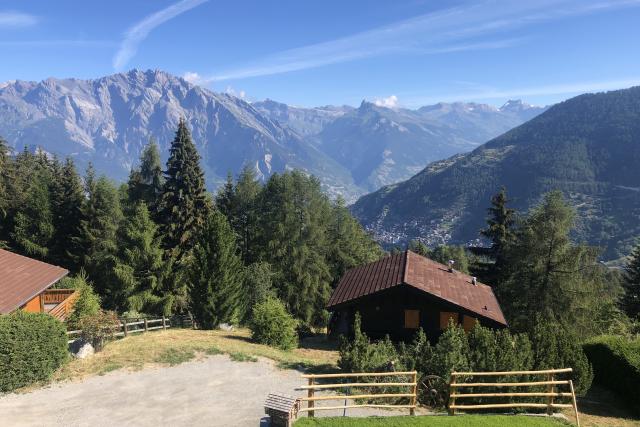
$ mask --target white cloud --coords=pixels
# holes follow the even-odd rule
[[[36,25],[39,21],[37,17],[29,14],[18,12],[0,12],[0,28],[13,28],[28,27]]]
[[[491,35],[502,34],[510,30],[517,30],[528,25],[570,16],[598,12],[605,9],[639,6],[640,0],[538,0],[534,1],[487,0],[483,2],[437,11],[337,39],[274,53],[250,64],[206,77],[206,82],[248,78],[278,74],[389,54],[436,54],[466,50],[497,49],[512,46],[523,39],[477,40]]]
[[[246,97],[246,92],[243,90],[236,90],[232,87],[231,86],[227,86],[225,93],[243,99],[247,98]]]
[[[201,80],[201,76],[196,72],[192,72],[188,71],[183,74],[183,79],[190,83],[195,84],[200,84]]]
[[[113,67],[117,70],[121,70],[137,52],[138,45],[148,36],[153,29],[183,13],[192,9],[209,0],[182,0],[166,8],[152,14],[146,17],[142,20],[126,31],[125,36],[118,51],[113,59]]]
[[[397,108],[398,106],[398,97],[394,95],[384,98],[375,99],[374,104],[381,107],[392,108]]]

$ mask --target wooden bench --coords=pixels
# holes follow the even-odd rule
[[[264,405],[265,413],[271,417],[271,426],[282,426],[291,427],[297,415],[299,408],[299,400],[294,397],[278,393],[270,393],[267,397]]]

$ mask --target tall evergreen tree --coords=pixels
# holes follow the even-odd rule
[[[627,315],[633,319],[640,319],[640,243],[638,243],[631,255],[631,258],[625,269],[625,274],[624,295],[622,299],[622,306]]]
[[[499,298],[501,297],[502,289],[502,285],[508,272],[505,271],[506,255],[509,245],[513,243],[515,238],[516,214],[515,210],[507,206],[510,200],[509,200],[504,186],[499,192],[491,198],[491,205],[488,210],[487,227],[479,233],[491,241],[491,246],[487,249],[475,248],[475,252],[488,258],[488,262],[481,262],[473,268],[477,275],[480,276],[481,280],[494,286]]]
[[[185,120],[181,119],[179,123],[175,138],[172,143],[165,176],[165,181],[159,207],[158,219],[163,239],[163,245],[168,257],[174,261],[179,268],[184,257],[188,256],[209,213],[210,207],[205,188],[204,176],[199,164],[200,157],[193,142]]]
[[[343,198],[338,197],[331,209],[331,218],[328,231],[329,239],[329,244],[328,261],[331,267],[331,272],[334,284],[341,278],[345,271],[353,267],[377,260],[382,256],[382,251],[380,247],[362,227],[349,211]]]
[[[53,223],[55,230],[53,238],[50,257],[52,261],[73,271],[79,271],[80,265],[77,261],[81,258],[82,248],[78,243],[80,239],[83,216],[83,207],[85,200],[82,183],[71,158],[67,158],[63,165],[56,164],[52,178],[51,186]]]
[[[85,267],[89,277],[94,283],[97,292],[103,296],[103,302],[107,308],[115,308],[117,303],[116,291],[108,280],[112,277],[111,273],[117,264],[117,231],[123,216],[121,208],[118,190],[111,181],[102,176],[96,179],[94,169],[90,164],[85,179],[85,191],[87,198],[83,207],[80,236],[77,240],[78,245],[82,250],[78,263]]]
[[[117,308],[122,311],[131,310],[144,313],[163,314],[170,314],[171,301],[161,294],[161,281],[163,273],[163,253],[157,233],[157,227],[151,218],[149,211],[144,202],[138,202],[130,214],[124,221],[118,232],[118,260],[113,272],[114,276],[112,296]]]
[[[152,136],[140,155],[140,165],[132,170],[129,177],[128,188],[128,198],[133,207],[139,202],[144,202],[148,208],[152,212],[152,216],[157,211],[164,184],[159,148],[154,138]]]
[[[272,175],[260,196],[259,229],[261,233],[261,258],[271,264],[275,270],[275,282],[280,296],[287,305],[293,315],[309,325],[324,325],[326,321],[325,305],[330,293],[332,279],[330,266],[327,261],[329,238],[327,229],[330,223],[331,205],[326,195],[322,193],[318,180],[299,171],[294,171],[279,175]]]
[[[510,272],[501,302],[510,324],[515,330],[528,330],[534,317],[539,314],[546,320],[559,321],[578,333],[586,336],[598,332],[599,322],[598,314],[603,304],[612,305],[611,291],[604,286],[604,271],[597,261],[598,251],[593,248],[582,245],[576,245],[571,242],[570,233],[574,224],[574,211],[563,199],[562,193],[555,191],[547,194],[539,206],[535,207],[517,231],[515,241],[510,247],[508,255],[508,268]]]
[[[188,274],[189,286],[190,308],[198,324],[205,329],[213,329],[221,323],[231,321],[235,315],[241,315],[238,311],[241,306],[241,289],[243,274],[242,262],[236,252],[236,246],[234,234],[225,216],[215,209],[206,222],[194,248]]]
[[[6,221],[9,208],[9,203],[7,185],[10,175],[9,171],[12,166],[10,162],[8,143],[0,136],[0,248],[6,244],[7,232]]]
[[[54,232],[50,195],[48,185],[49,175],[43,170],[36,170],[32,175],[28,186],[24,189],[26,198],[15,215],[11,237],[16,250],[26,255],[44,260],[48,258],[49,248]]]
[[[235,186],[231,214],[228,218],[238,238],[238,244],[242,258],[246,265],[257,261],[256,249],[255,249],[257,234],[257,218],[256,213],[257,205],[257,200],[262,187],[256,176],[255,169],[246,165],[242,170]]]
[[[215,200],[216,208],[228,218],[231,218],[233,214],[233,208],[235,196],[235,189],[233,177],[232,173],[229,171],[227,174],[227,178],[225,184],[219,190],[216,196]]]

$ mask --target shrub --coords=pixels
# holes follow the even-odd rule
[[[100,351],[103,347],[106,341],[114,338],[116,332],[120,331],[120,322],[115,312],[99,310],[96,314],[82,317],[79,322],[79,326],[82,331],[81,338],[92,344],[96,351]]]
[[[361,319],[359,314],[356,314],[354,324],[354,339],[351,341],[343,340],[340,350],[340,358],[337,365],[345,372],[372,372],[389,371],[399,359],[397,351],[388,336],[383,340],[372,343],[366,335],[361,330]]]
[[[66,329],[61,322],[46,314],[36,313],[27,313],[19,311],[13,314],[0,316],[0,391],[7,392],[49,378],[53,372],[65,362],[68,356]]]
[[[256,341],[260,343],[286,350],[293,348],[297,346],[296,321],[287,311],[283,303],[279,300],[270,296],[263,302],[258,304],[253,308],[252,319],[250,326],[252,333],[252,338]]]
[[[590,387],[593,379],[593,370],[582,348],[580,341],[577,336],[572,333],[559,323],[553,322],[537,321],[530,336],[533,350],[533,368],[539,370],[571,367],[573,371],[571,378],[574,383],[576,394],[584,395]]]
[[[450,320],[447,329],[440,337],[434,349],[432,372],[448,381],[450,377],[450,373],[454,371],[470,371],[469,356],[469,343],[465,332],[462,327]]]
[[[640,339],[633,340],[618,336],[600,336],[587,341],[583,346],[585,352],[593,367],[595,375],[595,382],[615,392],[627,401],[636,412],[640,413],[640,377]]]
[[[66,320],[69,327],[74,328],[79,327],[80,320],[86,316],[91,316],[97,314],[100,310],[100,297],[96,294],[91,285],[87,280],[86,273],[82,270],[79,275],[71,278],[67,278],[63,279],[62,287],[74,289],[80,294],[73,307],[73,311],[69,317]]]

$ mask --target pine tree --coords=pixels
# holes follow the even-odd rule
[[[480,234],[491,241],[491,247],[483,251],[475,250],[488,257],[489,261],[476,266],[477,273],[481,278],[481,280],[494,286],[499,298],[501,297],[502,289],[502,283],[508,273],[505,271],[506,253],[510,244],[514,242],[515,236],[516,214],[515,210],[506,206],[510,201],[507,196],[505,186],[499,192],[491,198],[491,206],[488,210],[489,216],[487,219],[487,228],[480,231]]]
[[[228,218],[231,219],[234,213],[234,208],[235,190],[233,176],[231,172],[228,172],[226,181],[223,187],[220,188],[216,196],[215,201],[216,208],[223,214]]]
[[[272,175],[260,196],[260,205],[259,220],[261,258],[271,264],[275,270],[274,281],[277,285],[279,297],[285,301],[289,310],[296,318],[309,325],[322,326],[326,324],[327,316],[325,305],[329,297],[332,279],[330,266],[327,261],[329,241],[327,228],[330,223],[331,205],[326,195],[322,193],[318,180],[299,171],[294,171],[279,175]]]
[[[328,262],[331,267],[331,272],[334,284],[338,281],[347,270],[353,267],[377,260],[382,256],[382,251],[380,247],[362,227],[349,211],[343,198],[339,197],[332,205],[331,221],[328,228],[329,237],[329,244]]]
[[[624,295],[622,299],[622,307],[628,316],[633,319],[640,319],[640,242],[635,248],[631,255],[631,258],[625,269],[625,274]]]
[[[161,164],[159,148],[154,138],[152,136],[141,154],[139,167],[132,169],[129,177],[128,188],[128,199],[133,207],[139,202],[144,202],[154,217],[157,211],[160,198],[163,190],[164,180]]]
[[[235,187],[231,215],[228,217],[232,226],[238,237],[238,244],[243,261],[247,264],[257,261],[256,248],[257,228],[256,205],[258,196],[262,188],[261,183],[257,180],[255,169],[247,166],[242,169]]]
[[[157,227],[151,218],[148,208],[143,202],[138,202],[131,213],[125,220],[118,232],[118,259],[114,271],[113,291],[111,292],[116,308],[122,311],[132,310],[136,312],[158,314],[170,314],[170,298],[164,298],[161,294],[161,281],[163,270],[163,253],[157,233]]]
[[[597,262],[598,253],[597,249],[582,245],[576,245],[571,242],[570,233],[574,225],[575,212],[564,200],[562,193],[555,191],[547,194],[541,204],[534,208],[517,231],[514,243],[510,245],[507,257],[509,275],[500,301],[511,327],[518,331],[525,331],[529,329],[532,319],[538,314],[549,320],[558,321],[570,327],[575,331],[586,336],[596,334],[601,324],[598,315],[603,304],[611,304],[611,291],[604,286],[604,270]]]
[[[96,291],[103,297],[103,302],[107,308],[115,308],[117,302],[113,294],[117,294],[110,282],[111,274],[117,263],[117,247],[116,234],[123,216],[121,208],[118,190],[107,178],[102,176],[96,179],[93,167],[89,165],[85,179],[85,192],[87,196],[83,207],[80,236],[75,242],[82,250],[78,264],[85,267],[89,277],[95,284]]]
[[[6,223],[9,207],[7,184],[10,178],[10,170],[12,167],[9,156],[9,150],[8,143],[0,136],[0,249],[7,243],[5,241],[7,237]]]
[[[229,322],[239,313],[243,272],[242,262],[236,252],[236,245],[233,231],[224,215],[215,209],[207,220],[197,241],[189,267],[189,283],[190,309],[201,328],[212,329],[224,322]]]
[[[163,240],[163,246],[168,256],[178,268],[182,265],[183,258],[188,256],[209,213],[210,207],[205,188],[204,176],[199,164],[200,157],[193,143],[185,120],[181,119],[179,123],[175,138],[171,146],[159,209],[158,219]]]
[[[43,171],[36,171],[32,176],[29,184],[25,191],[26,198],[23,204],[15,215],[11,237],[17,251],[26,255],[44,260],[46,260],[49,253],[49,248],[54,232],[53,220],[51,210],[51,204],[49,191],[47,174]]]
[[[78,244],[81,234],[81,226],[83,218],[83,206],[85,199],[81,180],[71,159],[67,158],[64,164],[60,166],[56,161],[51,183],[53,223],[55,230],[52,243],[50,259],[55,263],[66,267],[73,271],[79,271],[80,266],[77,261],[81,258],[82,249]]]
[[[273,287],[273,273],[270,265],[266,262],[256,262],[246,267],[242,286],[242,292],[245,297],[241,301],[242,308],[240,313],[244,313],[242,319],[243,323],[249,323],[252,310],[256,305],[265,302],[270,297],[275,297],[275,291]]]

